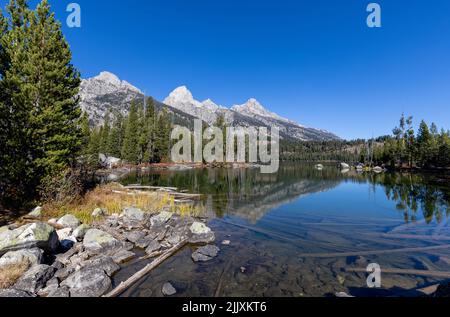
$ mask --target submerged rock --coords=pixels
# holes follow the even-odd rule
[[[13,287],[15,289],[24,291],[32,293],[37,293],[40,289],[44,288],[47,282],[54,276],[55,270],[52,266],[41,264],[33,267],[29,270],[17,281]]]
[[[110,290],[112,285],[110,279],[102,269],[96,268],[84,268],[69,276],[68,278],[61,283],[61,287],[65,286],[69,288],[71,298],[72,297],[99,297],[103,295]]]
[[[177,291],[173,286],[171,283],[165,283],[162,288],[162,294],[166,296],[171,296],[176,294],[177,292]]]
[[[35,248],[37,247],[49,252],[55,252],[59,244],[58,237],[54,228],[47,224],[41,223],[34,223],[32,224],[25,225],[14,230],[7,230],[0,234],[0,255],[2,255],[9,251],[13,251],[23,249]]]
[[[57,222],[57,224],[65,228],[70,228],[75,229],[82,223],[76,217],[70,214],[69,214],[60,218]]]
[[[206,245],[208,246],[201,247],[196,250],[192,255],[192,259],[196,262],[205,262],[211,260],[219,254],[217,253],[221,250],[216,246],[210,245]]]

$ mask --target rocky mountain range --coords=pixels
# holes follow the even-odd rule
[[[210,125],[214,124],[219,116],[223,116],[227,125],[246,127],[250,126],[265,127],[277,126],[280,130],[280,134],[283,139],[290,139],[308,141],[336,140],[340,138],[327,131],[303,126],[291,120],[282,117],[268,110],[254,98],[249,99],[246,103],[228,108],[218,105],[209,99],[202,101],[196,100],[186,86],[181,86],[172,91],[162,103],[155,101],[158,110],[165,106],[172,115],[174,123],[192,127],[194,118],[198,118]],[[98,125],[103,123],[105,116],[108,111],[113,114],[120,113],[124,115],[129,111],[131,101],[136,100],[143,102],[144,98],[144,93],[136,87],[125,81],[121,80],[114,74],[107,72],[102,72],[98,76],[88,79],[82,80],[80,91],[80,103],[82,110],[88,113],[92,125]]]

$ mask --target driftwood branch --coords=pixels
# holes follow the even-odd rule
[[[182,248],[188,243],[187,238],[173,247],[139,271],[132,276],[124,282],[123,282],[109,293],[103,296],[106,297],[115,297],[121,294],[134,284],[144,277],[154,269]]]
[[[434,246],[428,247],[402,248],[398,249],[380,250],[364,251],[351,252],[333,253],[304,253],[299,255],[299,257],[306,258],[324,258],[343,257],[358,256],[377,255],[399,253],[422,252],[435,251],[433,250],[450,249],[450,243],[445,245]]]

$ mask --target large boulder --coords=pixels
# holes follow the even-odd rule
[[[39,248],[49,252],[55,252],[59,245],[58,237],[54,228],[47,224],[41,223],[40,222],[22,226],[14,230],[8,230],[0,233],[0,256],[9,251],[13,251],[22,249]]]
[[[130,208],[125,208],[123,211],[123,218],[132,221],[136,221],[140,222],[144,220],[145,214],[143,211],[137,208],[133,207],[128,207]]]
[[[120,247],[121,247],[121,243],[111,235],[103,231],[96,229],[91,229],[86,232],[83,242],[83,245],[86,251],[90,252],[88,253],[98,254],[106,252],[111,251]]]
[[[74,215],[68,214],[59,219],[57,222],[57,224],[65,228],[69,228],[76,229],[81,223],[78,218],[77,219]]]
[[[80,241],[84,239],[84,235],[85,236],[87,232],[90,228],[88,225],[84,224],[82,224],[73,231],[72,236],[76,239]]]
[[[43,250],[36,248],[31,249],[26,249],[15,251],[11,251],[7,253],[0,258],[0,268],[7,266],[16,265],[27,263],[29,267],[36,265],[41,264],[43,260]]]
[[[55,272],[55,268],[42,264],[33,266],[30,270],[29,270],[17,281],[13,287],[15,289],[24,291],[32,293],[37,293],[41,289],[45,287],[47,282],[53,277]]]
[[[194,244],[199,243],[211,243],[215,241],[215,235],[213,231],[203,223],[199,222],[195,222],[191,225],[190,229],[190,233],[189,242]]]
[[[110,290],[111,286],[112,286],[110,278],[107,275],[104,270],[98,268],[86,267],[74,273],[61,283],[61,287],[67,286],[69,289],[71,297],[100,297]]]
[[[111,277],[115,273],[120,270],[120,266],[115,263],[112,257],[101,255],[98,256],[83,263],[82,264],[83,267],[96,268],[103,270],[107,275]]]

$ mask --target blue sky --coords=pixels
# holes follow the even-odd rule
[[[366,5],[372,1],[354,0],[274,0],[270,1],[256,0],[93,0],[50,0],[59,19],[65,21],[67,14],[64,10],[69,2],[80,3],[82,11],[82,28],[69,30],[64,24],[64,32],[73,50],[74,62],[84,77],[92,77],[104,69],[113,72],[161,101],[178,85],[187,85],[198,100],[209,98],[225,106],[244,102],[253,96],[269,109],[306,125],[329,130],[345,138],[368,137],[389,134],[403,111],[419,119],[436,122],[439,126],[450,127],[450,0],[395,0],[377,1],[382,7],[382,29],[369,29],[366,25]]]

